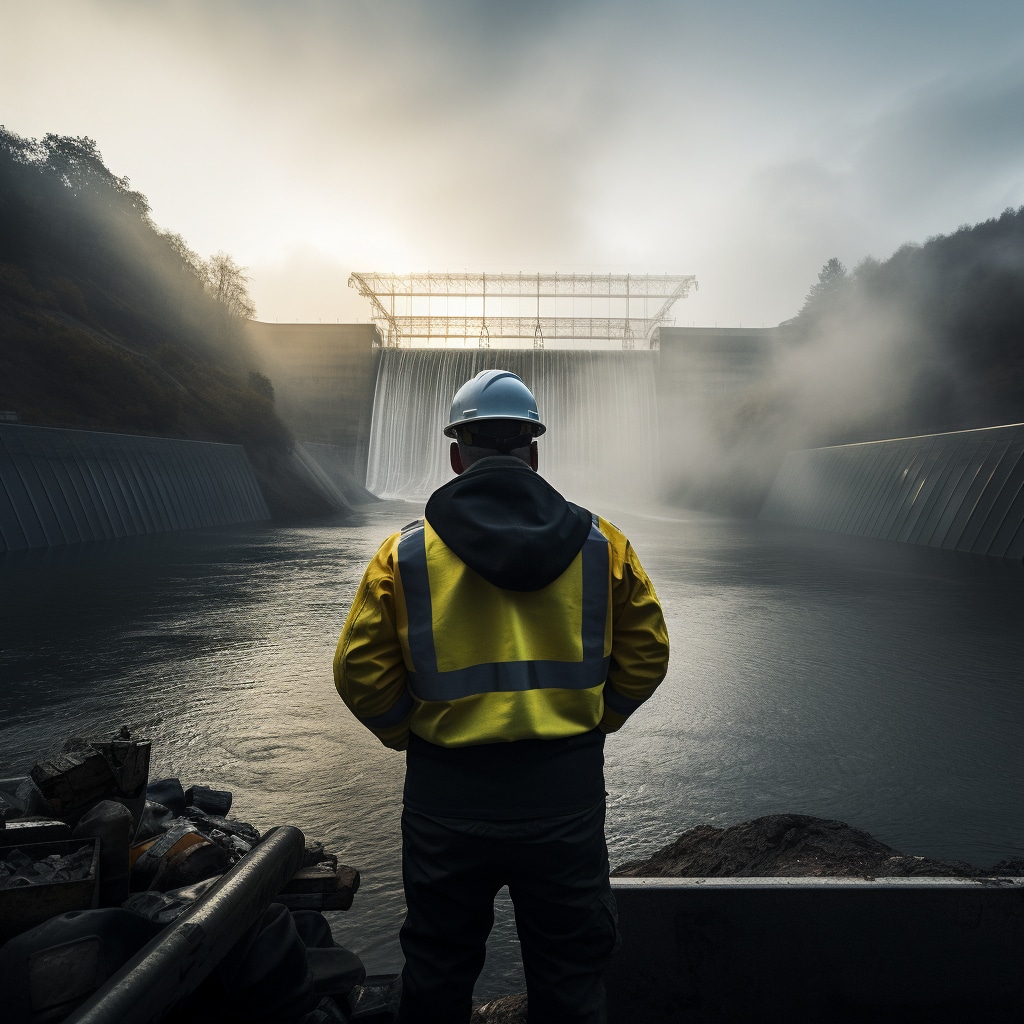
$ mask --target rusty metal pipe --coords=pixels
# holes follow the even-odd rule
[[[66,1024],[147,1024],[161,1020],[179,1000],[196,989],[246,931],[258,921],[269,904],[300,868],[305,844],[304,834],[295,826],[284,826],[272,829],[260,843],[228,871],[205,895],[142,949],[66,1020]]]

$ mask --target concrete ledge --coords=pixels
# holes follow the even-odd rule
[[[623,941],[608,970],[609,1020],[615,1024],[656,1024],[660,1022],[918,1020],[994,1021],[1024,1019],[1024,975],[1019,964],[1024,943],[1024,879],[894,878],[865,879],[775,878],[696,879],[612,878]]]

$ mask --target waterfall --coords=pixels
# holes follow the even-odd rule
[[[648,501],[655,493],[658,467],[656,373],[658,352],[645,351],[498,350],[480,349],[398,349],[383,349],[376,381],[367,473],[367,488],[382,497],[421,500],[453,476],[448,459],[449,440],[441,434],[456,390],[479,371],[492,368],[506,369],[518,374],[533,391],[547,432],[539,438],[540,473],[567,497],[585,504],[593,497],[629,503]]]

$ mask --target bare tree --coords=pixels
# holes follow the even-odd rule
[[[247,283],[250,279],[246,272],[247,268],[241,266],[228,254],[219,250],[205,265],[207,287],[212,295],[220,305],[229,319],[235,321],[254,318],[256,313],[255,305],[248,291]]]
[[[254,318],[256,310],[247,288],[248,276],[245,267],[240,266],[230,255],[219,250],[203,266],[206,289],[214,300],[216,311],[216,331],[221,343],[234,344],[241,338],[243,321]]]

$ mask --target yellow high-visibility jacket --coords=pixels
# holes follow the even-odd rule
[[[652,585],[626,537],[607,520],[594,516],[589,536],[564,573],[539,590],[517,591],[496,586],[470,568],[443,542],[428,521],[420,521],[386,539],[364,572],[333,658],[336,689],[353,714],[387,746],[404,750],[411,732],[434,745],[449,747],[567,737],[594,730],[613,732],[653,693],[667,671],[669,647],[664,617]]]

